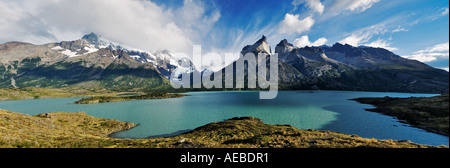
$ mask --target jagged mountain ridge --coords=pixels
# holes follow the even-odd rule
[[[436,69],[418,61],[403,58],[385,49],[368,47],[355,47],[348,45],[343,45],[338,43],[332,46],[310,47],[298,48],[291,44],[287,40],[283,40],[276,46],[275,51],[279,57],[279,83],[280,89],[312,89],[335,90],[342,90],[392,92],[434,93],[448,93],[449,77],[449,73],[443,70]],[[252,53],[256,55],[259,53],[271,54],[269,45],[265,36],[264,36],[254,44],[244,47],[241,54]],[[236,66],[235,62],[228,66]]]
[[[366,46],[358,47],[354,47],[350,45],[346,44],[344,45],[339,43],[335,43],[332,47],[327,46],[315,47],[321,49],[331,58],[337,61],[353,66],[360,68],[378,68],[384,66],[393,66],[397,67],[401,66],[405,67],[421,69],[426,69],[431,70],[435,69],[425,64],[415,60],[410,60],[399,56],[388,50],[382,48],[364,47]]]

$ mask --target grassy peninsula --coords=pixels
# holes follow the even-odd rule
[[[449,94],[439,96],[427,98],[419,98],[415,97],[407,98],[393,98],[389,97],[379,98],[364,98],[352,99],[365,104],[371,104],[377,107],[374,109],[367,109],[368,111],[377,112],[387,115],[396,117],[401,120],[403,120],[407,123],[412,125],[426,130],[444,135],[449,136]]]
[[[101,96],[86,98],[80,100],[75,102],[75,104],[88,104],[105,103],[112,102],[129,101],[136,100],[155,99],[159,99],[178,98],[183,97],[186,95],[176,93],[172,94],[173,93],[149,93],[142,95],[122,96]]]
[[[17,100],[30,99],[53,98],[76,97],[100,96],[111,96],[121,94],[121,92],[119,92],[103,89],[89,89],[73,88],[68,87],[64,88],[0,88],[0,101],[9,100]]]
[[[420,145],[405,141],[381,140],[361,138],[355,135],[349,135],[327,131],[305,130],[301,130],[288,125],[269,125],[265,124],[259,119],[250,117],[236,118],[220,122],[215,122],[198,128],[190,132],[176,136],[164,138],[138,139],[123,139],[111,138],[109,135],[115,132],[126,130],[137,126],[136,124],[92,117],[84,113],[66,113],[62,112],[39,114],[41,115],[33,116],[2,110],[0,110],[0,148],[355,148],[359,147],[374,148],[430,148],[431,146]]]

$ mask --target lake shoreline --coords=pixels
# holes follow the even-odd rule
[[[141,95],[125,96],[100,96],[96,97],[84,98],[73,103],[76,104],[93,104],[104,103],[119,102],[126,101],[141,100],[160,99],[179,98],[186,96],[187,95],[175,93],[149,93]]]
[[[104,96],[111,97],[123,95],[127,94],[134,95],[142,95],[147,92],[137,90],[135,91],[115,91],[103,89],[93,90],[78,88],[31,88],[0,88],[0,101],[21,100],[41,99],[62,98],[85,97],[100,97]],[[205,90],[187,89],[183,89],[178,91],[176,90],[164,91],[168,93],[176,94],[193,92],[194,93],[203,92],[255,92],[268,91],[266,90],[251,89],[245,90],[225,90],[217,89]],[[306,91],[312,93],[323,91],[337,91],[335,92],[356,91],[354,90],[285,90],[278,90],[279,92],[300,91]],[[376,91],[365,91],[361,90],[355,92],[380,93]],[[433,94],[431,93],[410,93],[413,94]],[[152,93],[165,93],[156,90]],[[403,92],[386,92],[389,93],[405,93]]]

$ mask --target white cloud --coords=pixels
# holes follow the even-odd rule
[[[22,41],[42,43],[50,40],[56,38],[41,25],[45,24],[41,22],[40,19],[27,12],[26,10],[22,8],[22,5],[16,3],[16,1],[8,1],[0,0],[0,43],[11,41]]]
[[[398,50],[398,48],[393,47],[389,46],[392,45],[385,40],[383,39],[379,39],[377,40],[372,42],[368,44],[363,44],[366,46],[377,48],[383,48],[388,50],[392,52]]]
[[[419,18],[416,22],[418,23],[424,21],[434,21],[441,18],[442,17],[447,16],[449,13],[449,8],[447,7],[443,8],[439,9],[441,10],[437,10],[432,12],[431,11],[429,15],[422,18]]]
[[[449,67],[441,67],[443,68],[439,68],[447,71],[449,71]]]
[[[361,43],[366,42],[372,37],[371,35],[366,33],[367,34],[364,34],[360,35],[355,33],[351,35],[340,41],[339,42],[339,43],[344,44],[348,44],[354,46],[359,46]]]
[[[300,34],[304,32],[309,31],[312,26],[313,26],[315,22],[313,18],[310,16],[307,17],[301,20],[298,18],[301,16],[297,15],[287,14],[286,15],[283,21],[280,23],[279,28],[279,32],[285,34],[293,34],[295,33]]]
[[[351,11],[362,12],[363,12],[372,7],[372,5],[380,1],[381,0],[347,0],[347,2],[351,2],[347,5],[349,5],[346,9]]]
[[[373,29],[376,27],[372,27],[367,30],[362,30],[352,33],[351,35],[340,41],[339,42],[339,43],[344,44],[348,44],[353,46],[357,46],[361,45],[361,44],[369,41],[373,36],[373,35],[378,34],[378,33],[377,29]]]
[[[449,58],[449,53],[417,53],[415,54],[406,56],[402,56],[405,58],[417,60],[423,62],[431,62],[435,61],[439,59]]]
[[[131,47],[150,51],[166,49],[176,52],[181,51],[191,50],[194,42],[209,32],[213,25],[217,22],[220,17],[220,13],[218,10],[210,9],[204,4],[190,0],[185,0],[183,6],[178,8],[169,8],[160,6],[148,0],[45,0],[37,1],[33,0],[11,1],[0,0],[0,42],[13,41],[24,41],[39,44],[57,41],[79,39],[84,34],[92,32],[96,32],[109,39],[121,43],[129,45]],[[189,12],[189,9],[196,9]]]
[[[398,28],[392,31],[392,33],[401,32],[407,32],[410,30],[403,28],[402,28],[399,26]]]
[[[414,53],[425,53],[440,52],[449,51],[449,42],[446,43],[438,44],[432,47],[428,47],[427,49],[418,51]]]
[[[446,43],[438,44],[432,47],[429,47],[423,50],[420,50],[415,52],[411,55],[403,56],[405,58],[417,60],[423,62],[431,62],[436,61],[442,59],[449,59],[449,42]]]
[[[321,46],[326,44],[328,40],[325,38],[320,38],[314,42],[312,42],[310,41],[308,36],[304,35],[306,36],[303,36],[294,40],[293,45],[294,45],[301,48],[301,47],[312,46]]]
[[[376,3],[380,1],[381,0],[335,0],[337,1],[333,1],[330,6],[327,7],[328,14],[332,16],[338,15],[346,11],[354,12],[356,13],[360,13],[365,11],[370,8]]]
[[[440,14],[443,16],[449,14],[449,8],[443,8],[444,11]]]
[[[389,38],[389,40],[383,39],[379,37],[377,40],[373,41],[372,42],[372,38],[375,36],[385,35],[383,34],[391,32],[393,33],[401,31],[408,31],[405,29],[403,29],[399,27],[396,29],[392,31],[383,24],[378,24],[372,26],[361,29],[354,32],[350,35],[339,42],[339,43],[344,44],[348,44],[354,46],[365,46],[379,48],[383,48],[393,52],[398,50],[398,48],[392,47],[391,48],[391,43],[387,42],[393,39]]]
[[[293,2],[293,6],[294,5],[296,9],[298,5],[302,4],[306,4],[306,6],[307,6],[311,9],[319,14],[322,14],[324,12],[324,8],[325,8],[323,4],[322,4],[320,0],[294,0]]]
[[[344,40],[339,41],[339,43],[344,44],[348,44],[354,46],[358,46],[366,44],[376,35],[382,35],[388,32],[389,32],[385,25],[383,24],[378,24],[369,27],[363,28],[354,32],[350,35],[343,39]],[[377,42],[373,44],[382,44],[379,42]]]

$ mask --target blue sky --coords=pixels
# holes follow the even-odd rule
[[[397,54],[406,58],[419,60],[437,68],[448,69],[449,65],[449,0],[443,0],[257,0],[94,0],[66,0],[62,1],[46,0],[0,0],[0,43],[11,41],[22,41],[37,44],[41,44],[65,40],[75,40],[90,32],[95,32],[111,40],[128,45],[135,48],[151,51],[167,49],[173,52],[192,52],[192,45],[202,45],[203,52],[238,52],[246,45],[252,44],[265,34],[273,49],[281,40],[286,39],[298,47],[308,46],[331,45],[337,42],[358,46],[362,45],[386,48]]]
[[[269,38],[272,48],[283,39],[287,39],[293,44],[296,39],[299,46],[310,45],[322,37],[322,42],[318,41],[317,44],[332,45],[337,42],[348,43],[355,46],[364,45],[387,48],[397,54],[406,57],[422,61],[439,68],[448,68],[449,17],[448,13],[449,1],[445,0],[361,0],[360,4],[355,0],[346,1],[316,0],[316,6],[323,5],[323,10],[311,6],[308,0],[248,0],[244,1],[230,0],[217,0],[213,1],[204,1],[210,6],[209,10],[220,10],[221,18],[215,23],[214,27],[206,38],[212,38],[201,45],[228,50],[240,50],[243,46],[254,42],[264,34]],[[299,15],[297,19],[301,21],[309,17],[315,22],[309,27],[296,31],[280,32],[280,28],[287,15]],[[178,0],[155,0],[156,3],[170,7],[181,5]],[[310,43],[304,41],[306,35]],[[434,49],[439,46],[442,49]],[[296,26],[294,22],[291,26]]]

